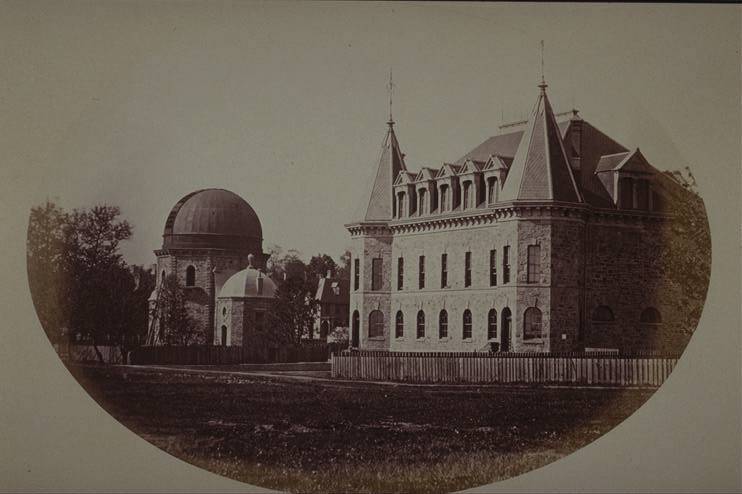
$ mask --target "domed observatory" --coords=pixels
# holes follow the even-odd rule
[[[214,344],[225,346],[236,346],[251,347],[257,351],[267,348],[271,341],[267,336],[266,314],[270,309],[270,305],[276,291],[276,287],[273,281],[261,271],[253,266],[254,256],[248,255],[248,267],[230,277],[221,289],[217,299],[217,328],[214,335]]]
[[[259,218],[251,206],[239,195],[224,189],[203,189],[188,194],[174,205],[165,222],[162,248],[154,251],[157,257],[156,288],[150,299],[150,329],[147,343],[152,345],[161,344],[160,331],[155,330],[158,324],[155,317],[159,290],[167,276],[174,274],[185,291],[187,310],[197,323],[206,344],[214,344],[217,327],[215,313],[217,295],[230,277],[248,266],[248,255],[253,254],[252,261],[255,270],[262,268],[267,258],[262,249],[262,228]]]

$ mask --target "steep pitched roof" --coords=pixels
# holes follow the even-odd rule
[[[646,159],[638,148],[633,151],[602,156],[596,168],[596,173],[607,171],[619,171],[638,173],[653,174],[658,172]]]
[[[404,156],[400,149],[393,127],[394,122],[390,121],[388,130],[383,142],[373,183],[362,196],[353,220],[362,222],[391,221],[393,214],[393,182],[401,170],[406,170],[404,162]]]
[[[554,114],[545,91],[546,84],[542,84],[540,94],[519,145],[500,196],[500,200],[551,200],[569,202],[582,202],[580,194],[564,149],[561,130],[557,124]]]
[[[597,173],[607,171],[611,171],[615,169],[617,165],[618,165],[625,160],[625,158],[631,153],[627,152],[623,152],[606,155],[602,156],[598,162],[595,172]]]
[[[338,278],[330,278],[324,277],[319,280],[317,291],[315,295],[316,300],[323,303],[331,303],[349,305],[349,280]]]
[[[438,170],[431,168],[427,167],[423,167],[417,174],[415,180],[416,182],[427,180],[433,180]]]

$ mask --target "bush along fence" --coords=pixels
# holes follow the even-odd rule
[[[231,346],[151,346],[137,348],[129,353],[129,363],[135,365],[228,365],[250,363],[282,363],[305,362],[326,362],[330,355],[331,349],[329,344],[319,343],[303,345],[271,348]]]
[[[668,377],[677,363],[678,355],[662,355],[654,353],[615,354],[593,353],[453,353],[371,352],[345,352],[340,355],[332,355],[332,377],[343,379],[410,382],[417,383],[504,383],[602,385],[625,386],[660,386]]]

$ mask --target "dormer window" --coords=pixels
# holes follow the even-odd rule
[[[488,191],[487,195],[488,199],[488,203],[491,204],[496,203],[498,199],[498,182],[496,177],[491,177],[488,181]]]
[[[462,209],[468,209],[472,207],[471,204],[471,182],[468,181],[463,183],[463,198]]]
[[[402,218],[406,216],[405,197],[405,193],[403,192],[399,192],[397,196],[397,198],[398,218]]]
[[[449,185],[442,185],[440,191],[440,208],[441,212],[448,211],[450,206],[449,189]]]
[[[418,195],[418,215],[422,215],[427,213],[427,194],[425,189],[420,189]]]

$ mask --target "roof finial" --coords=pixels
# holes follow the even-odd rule
[[[393,92],[393,87],[394,87],[392,75],[392,69],[390,66],[390,72],[388,88],[389,94],[389,121],[387,122],[390,127],[394,126],[394,121],[392,115]]]
[[[540,41],[541,63],[541,83],[537,86],[542,89],[540,90],[545,93],[545,89],[548,85],[545,83],[544,70],[544,41],[542,40]]]

